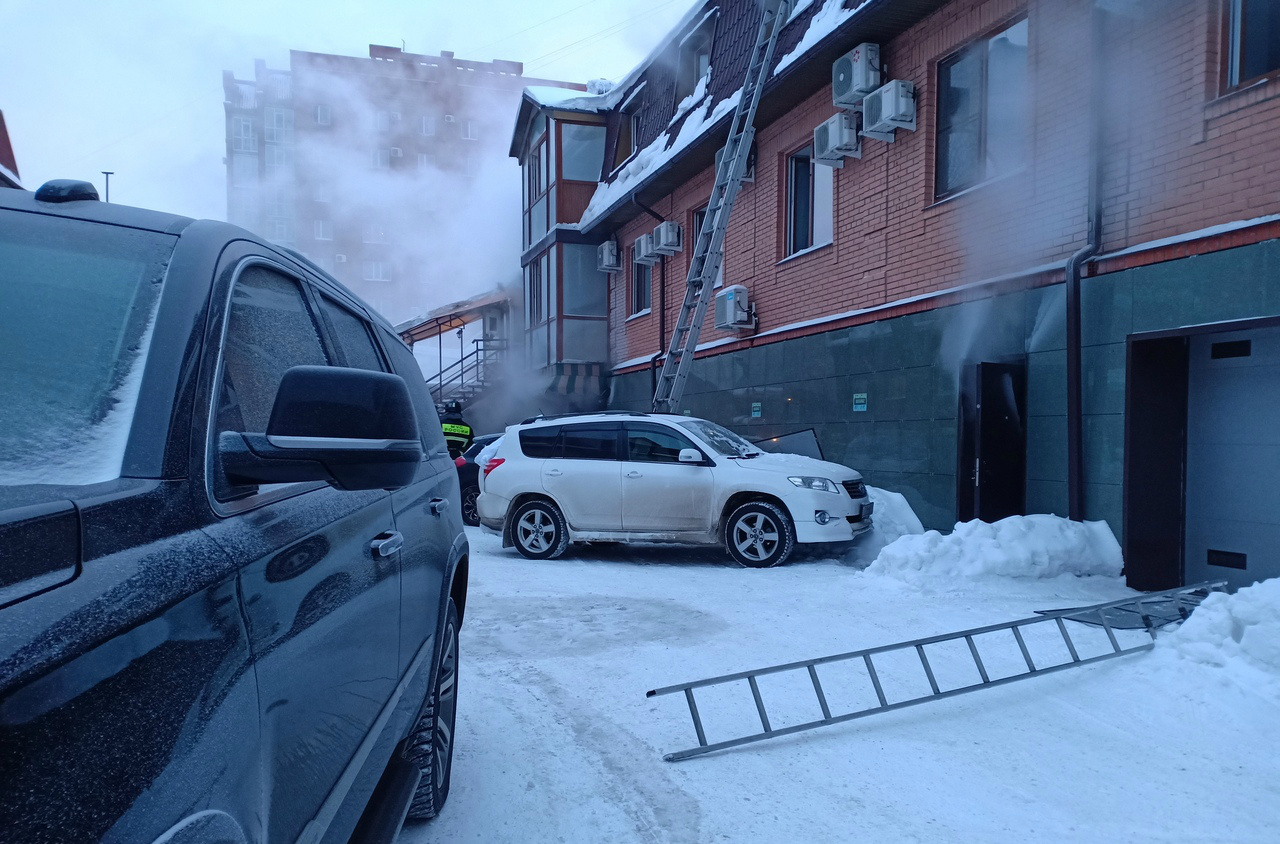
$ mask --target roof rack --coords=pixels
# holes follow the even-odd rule
[[[549,415],[541,414],[523,419],[519,424],[528,424],[538,421],[545,421],[586,416],[618,416],[647,417],[652,414],[637,411],[615,410],[607,411],[588,411]]]

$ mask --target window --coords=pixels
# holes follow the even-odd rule
[[[277,74],[272,78],[273,94],[276,99],[283,100],[287,100],[291,98],[291,90],[290,77],[286,74]]]
[[[447,452],[435,405],[420,368],[412,352],[400,338],[382,328],[381,333],[383,347],[390,358],[396,372],[406,381],[417,415],[425,452],[424,459],[433,454]]]
[[[676,85],[676,103],[680,102],[693,93],[700,79],[709,73],[712,42],[712,37],[714,33],[715,17],[711,17],[681,43]]]
[[[390,149],[377,149],[373,151],[372,162],[374,167],[378,169],[389,169],[391,166],[392,153]]]
[[[419,129],[420,134],[424,136],[434,136],[436,131],[435,117],[431,115],[425,115],[420,118]]]
[[[607,279],[597,268],[597,251],[595,246],[576,244],[563,244],[558,247],[562,255],[563,313],[568,315],[605,317],[607,313]]]
[[[333,240],[333,229],[331,220],[323,219],[318,219],[314,221],[314,238],[317,240]]]
[[[280,187],[272,187],[264,192],[264,209],[266,216],[274,218],[286,218],[291,216],[291,204],[288,191]]]
[[[650,304],[651,266],[635,262],[635,247],[631,246],[631,254],[632,278],[630,291],[629,314],[634,315],[650,310]]]
[[[640,113],[634,93],[632,103],[623,106],[619,118],[618,137],[613,165],[615,169],[620,166],[632,156],[638,149],[640,134]]]
[[[254,184],[258,181],[258,159],[256,155],[244,154],[234,154],[231,160],[231,179],[233,187],[241,187]]]
[[[1280,70],[1280,4],[1273,0],[1228,0],[1229,13],[1227,59],[1227,86],[1234,87],[1254,81],[1272,71]]]
[[[566,180],[598,182],[601,178],[604,157],[605,129],[604,125],[590,125],[563,123],[561,127],[561,148],[562,154],[561,177]]]
[[[1024,19],[1000,32],[980,40],[941,62],[938,67],[938,108],[936,197],[943,198],[982,182],[1019,169],[1026,161],[1029,137],[1029,97],[1027,63],[1028,23]]]
[[[595,424],[567,425],[563,427],[560,440],[560,449],[564,459],[618,460],[617,444],[618,428],[616,424]]]
[[[345,359],[345,366],[374,371],[385,371],[384,363],[378,353],[364,321],[327,297],[320,296],[321,306],[331,325],[340,350]]]
[[[265,161],[269,176],[274,175],[272,171],[274,171],[288,167],[292,162],[291,148],[267,143]]]
[[[316,184],[313,188],[313,201],[320,203],[328,203],[332,201],[332,195],[331,186],[324,184]]]
[[[521,430],[518,435],[522,452],[526,457],[546,459],[559,456],[558,449],[558,442],[561,429],[560,425]]]
[[[232,147],[234,152],[242,152],[257,153],[257,141],[255,129],[251,119],[243,117],[233,117],[232,122]]]
[[[465,140],[478,140],[478,130],[475,121],[467,120],[463,122],[462,133],[462,138]]]
[[[831,242],[833,237],[834,177],[833,168],[815,164],[813,159],[812,146],[808,146],[787,158],[787,230],[786,253],[790,255]]]
[[[367,243],[387,243],[387,237],[384,229],[376,226],[366,226],[362,232],[362,242]]]
[[[430,153],[420,152],[417,155],[417,165],[419,170],[424,170],[432,168],[432,157]]]
[[[689,440],[672,431],[653,425],[638,425],[627,423],[627,460],[637,462],[678,463],[680,450],[696,448]]]
[[[322,126],[327,126],[331,125],[331,111],[330,106],[324,104],[320,104],[315,107],[315,124]]]
[[[400,117],[399,113],[390,111],[378,111],[376,115],[376,119],[377,131],[385,133],[389,132],[399,123]]]
[[[541,324],[546,318],[546,311],[545,306],[546,292],[543,274],[543,259],[538,259],[529,264],[526,269],[526,307],[527,325],[534,326]]]
[[[707,207],[704,207],[694,212],[692,230],[687,234],[692,243],[696,243],[704,224],[707,212]],[[722,259],[713,287],[718,288],[723,287],[724,277],[724,264]]]
[[[293,113],[290,109],[266,108],[264,112],[264,139],[269,144],[287,144],[293,142]]]
[[[275,220],[268,225],[269,233],[269,239],[274,242],[287,244],[292,242],[292,228],[291,221],[287,220]]]
[[[391,270],[389,262],[381,261],[365,261],[363,264],[363,280],[368,281],[391,281]]]

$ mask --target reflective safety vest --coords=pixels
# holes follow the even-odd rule
[[[472,428],[467,424],[448,422],[443,422],[441,427],[451,455],[455,457],[460,456],[471,444],[473,437]]]

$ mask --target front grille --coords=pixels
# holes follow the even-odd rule
[[[852,499],[862,498],[866,496],[866,490],[864,482],[858,481],[843,481],[842,485]]]
[[[849,524],[858,524],[862,522],[863,518],[861,514],[856,515],[850,515],[845,518]]]

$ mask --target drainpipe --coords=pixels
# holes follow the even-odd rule
[[[666,324],[666,296],[665,271],[667,256],[663,255],[660,259],[659,266],[659,324],[660,348],[650,360],[651,392],[656,396],[657,388],[657,365],[665,350]],[[637,195],[634,191],[631,196],[632,203],[660,223],[665,222],[664,218],[652,209],[639,202]]]
[[[1083,420],[1081,322],[1081,300],[1080,285],[1085,266],[1098,253],[1101,243],[1102,211],[1101,188],[1101,149],[1104,70],[1101,66],[1104,60],[1103,41],[1105,35],[1104,10],[1096,1],[1091,10],[1092,38],[1095,60],[1092,65],[1089,109],[1088,186],[1088,223],[1086,243],[1068,259],[1065,269],[1067,368],[1068,506],[1069,519],[1079,521],[1084,519]]]

